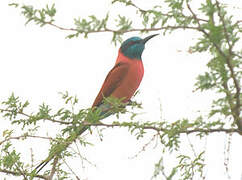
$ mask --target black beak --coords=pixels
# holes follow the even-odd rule
[[[154,34],[152,35],[151,35],[143,39],[143,40],[144,45],[147,41],[156,36],[160,34]]]

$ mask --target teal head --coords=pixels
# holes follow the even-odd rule
[[[122,53],[127,57],[131,59],[136,59],[141,60],[141,57],[145,47],[145,43],[152,38],[159,34],[153,34],[155,35],[151,35],[143,39],[139,37],[132,37],[128,39],[123,42],[120,48]]]

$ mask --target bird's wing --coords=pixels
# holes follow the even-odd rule
[[[103,84],[101,89],[98,94],[94,102],[92,107],[97,106],[98,106],[102,103],[103,97],[107,97],[110,96],[115,89],[118,88],[128,71],[129,67],[127,63],[119,63],[115,65],[108,74]]]

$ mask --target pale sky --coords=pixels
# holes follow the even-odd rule
[[[59,108],[60,99],[59,92],[69,91],[70,95],[78,95],[80,108],[87,108],[91,106],[108,72],[115,63],[119,46],[115,47],[111,42],[112,34],[108,33],[91,34],[87,40],[81,36],[70,40],[64,37],[69,34],[49,26],[41,28],[33,24],[24,25],[25,19],[18,10],[7,6],[7,1],[0,1],[1,26],[0,31],[0,63],[0,75],[1,79],[0,100],[6,99],[13,92],[24,100],[28,99],[35,110],[41,102],[45,102],[55,108]],[[139,116],[137,120],[160,121],[160,103],[162,108],[162,117],[170,122],[186,117],[191,118],[197,117],[199,110],[204,113],[208,111],[209,104],[213,97],[213,93],[193,93],[196,76],[206,70],[206,64],[209,58],[209,54],[188,54],[189,47],[199,35],[191,31],[178,31],[172,34],[161,35],[154,38],[148,42],[142,57],[145,70],[144,77],[139,89],[140,93],[135,100],[143,103],[143,115]],[[148,137],[138,141],[124,129],[109,129],[104,131],[104,140],[100,141],[97,136],[88,134],[87,138],[95,145],[82,150],[86,158],[96,165],[96,167],[88,165],[80,172],[80,162],[76,162],[75,169],[80,177],[86,180],[112,180],[135,179],[146,180],[151,178],[154,169],[154,165],[162,155],[159,148],[153,149],[153,145],[147,148],[146,152],[142,153],[136,158],[129,159],[138,153],[153,134],[153,132]],[[125,8],[111,7],[109,0],[104,1],[92,0],[84,2],[59,0],[55,1],[57,10],[56,23],[61,26],[72,27],[74,17],[85,17],[92,14],[103,16],[108,10],[114,14],[121,13],[130,14]],[[205,171],[209,180],[215,179],[226,180],[224,164],[224,134],[213,135],[207,139],[207,155],[209,164]],[[230,169],[231,180],[239,180],[242,172],[242,157],[237,155],[241,152],[241,144],[232,143]],[[194,146],[199,154],[203,149],[205,142],[195,138]],[[40,7],[51,1],[43,0],[40,1],[20,1]],[[39,147],[38,142],[35,147],[36,152],[42,152],[40,159],[46,157],[44,146]],[[124,35],[124,39],[133,36],[145,37],[151,34],[143,35],[136,33],[128,33]],[[170,155],[166,157],[168,167],[172,167],[174,158]],[[181,148],[181,152],[191,152],[186,141]],[[9,124],[2,119],[0,134],[3,129],[9,128]],[[140,4],[144,8],[149,7],[150,4],[143,0]],[[106,124],[117,118],[113,116],[105,119]],[[120,121],[129,121],[126,116],[122,116]],[[238,142],[239,137],[235,135],[233,142]],[[20,151],[26,152],[25,146],[21,146]],[[52,129],[47,122],[46,129]],[[234,4],[242,2],[234,0]],[[18,179],[11,177],[12,180]]]

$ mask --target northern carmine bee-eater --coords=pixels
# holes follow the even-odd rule
[[[158,34],[154,34],[147,37],[143,39],[138,37],[132,37],[124,41],[121,46],[119,50],[117,59],[114,66],[110,71],[107,76],[92,106],[93,109],[98,108],[102,111],[102,115],[106,117],[112,113],[108,113],[109,107],[103,102],[104,98],[112,96],[112,97],[120,99],[123,98],[123,103],[127,103],[134,94],[140,84],[143,77],[144,71],[142,60],[141,56],[145,48],[146,42]],[[57,155],[50,156],[35,168],[35,172],[37,173],[52,159]],[[77,135],[81,135],[84,131],[88,129],[88,127],[84,125],[79,131]],[[72,141],[66,144],[68,146]]]
[[[123,103],[127,103],[134,94],[139,86],[143,77],[144,71],[143,65],[141,57],[145,47],[146,42],[158,34],[154,34],[142,39],[138,37],[132,37],[123,42],[119,50],[117,59],[114,66],[110,71],[107,76],[93,104],[93,107],[97,107],[106,110],[109,108],[103,107],[103,98],[111,96],[118,99],[123,98]]]

